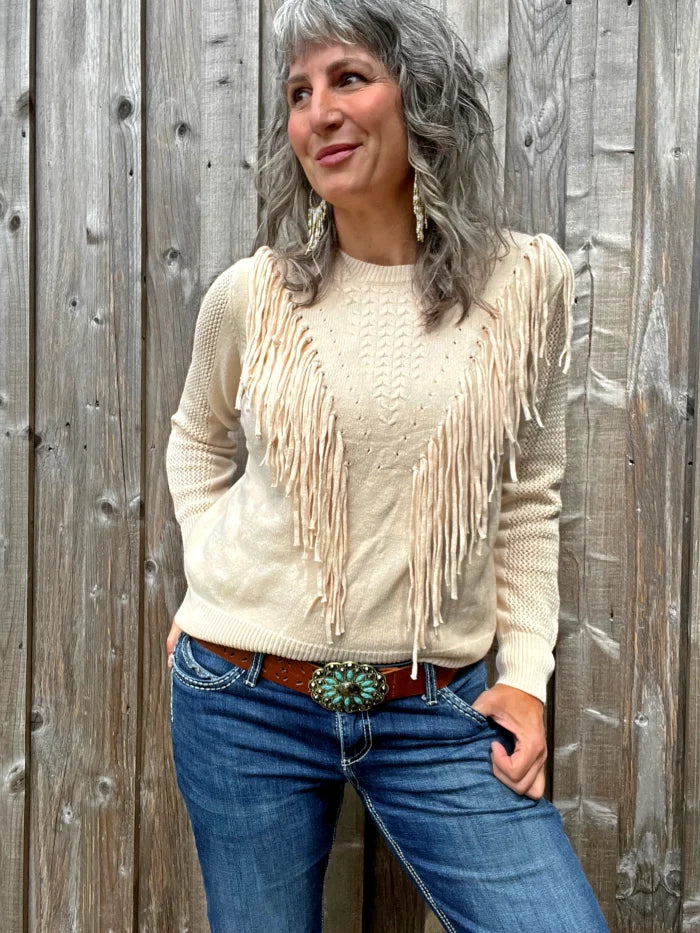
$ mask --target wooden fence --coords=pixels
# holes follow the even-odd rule
[[[199,299],[216,274],[250,250],[259,211],[250,172],[272,88],[270,27],[274,3],[255,0],[195,3],[133,0],[37,3],[6,0],[0,6],[1,95],[0,100],[0,672],[0,925],[6,931],[206,931],[203,888],[187,817],[175,785],[169,740],[165,635],[184,591],[180,538],[166,484],[163,453],[189,361]],[[700,457],[695,411],[698,359],[700,236],[698,177],[700,5],[692,0],[445,0],[438,4],[468,41],[488,88],[508,200],[528,232],[550,232],[566,249],[576,270],[577,298],[568,418],[569,456],[561,528],[561,633],[550,697],[550,792],[614,931],[700,931],[700,493],[694,482]],[[327,879],[326,929],[339,933],[439,930],[349,787]]]

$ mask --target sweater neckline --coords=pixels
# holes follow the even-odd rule
[[[359,282],[390,285],[411,283],[415,264],[384,265],[367,262],[351,256],[338,247],[337,254],[337,262],[345,277]]]

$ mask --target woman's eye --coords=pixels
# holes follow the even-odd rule
[[[293,90],[290,96],[291,102],[292,104],[298,103],[300,99],[299,95],[307,92],[308,89],[304,88],[298,88]],[[363,81],[365,80],[363,76],[358,73],[345,72],[340,75],[338,82],[340,84],[346,84],[345,79],[349,77],[355,77]]]
[[[345,73],[341,76],[341,80],[342,82],[344,78],[349,77],[357,77],[361,79],[362,80],[364,80],[363,76],[357,73]]]

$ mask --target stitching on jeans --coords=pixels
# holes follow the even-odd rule
[[[214,692],[223,690],[238,679],[245,672],[244,669],[233,669],[229,675],[223,675],[223,679],[213,681],[211,685],[205,685],[188,677],[179,670],[173,665],[172,671],[178,678],[182,682],[190,688],[207,692]]]
[[[421,695],[421,699],[425,701],[428,706],[436,706],[439,702],[439,697],[437,691],[437,685],[434,665],[428,661],[423,664],[425,684],[425,692]]]
[[[338,739],[339,744],[341,752],[341,762],[344,762],[344,744],[343,737],[342,733],[340,729],[339,714],[337,712],[333,718],[334,730]]]
[[[363,728],[363,739],[364,745],[362,750],[357,753],[354,757],[349,759],[343,758],[343,766],[346,767],[358,762],[371,750],[372,746],[371,724],[366,711],[361,712]],[[336,716],[349,715],[358,715],[356,714],[346,714],[338,712]]]
[[[171,669],[179,681],[194,690],[217,691],[225,689],[246,672],[245,668],[232,665],[231,670],[226,674],[222,674],[217,677],[214,676],[194,658],[190,646],[190,642],[184,643],[185,636],[191,640],[192,636],[180,631],[173,653],[173,665]],[[210,681],[196,680],[193,675],[189,674],[177,664],[179,653],[178,649],[184,652],[185,657],[184,664],[189,666],[188,658],[198,671],[202,671],[202,677],[208,676],[212,678]]]
[[[248,687],[255,687],[257,686],[260,673],[265,656],[264,652],[254,652],[254,655],[252,663],[246,671],[246,677],[243,683]]]
[[[363,739],[363,748],[353,758],[347,758],[345,752],[344,731],[342,728],[342,716],[352,714],[346,714],[336,711],[334,721],[335,730],[340,742],[341,750],[341,765],[344,769],[361,760],[372,748],[372,743],[371,724],[366,711],[362,711]]]
[[[416,883],[435,913],[443,923],[448,933],[457,933],[456,929],[448,918],[438,906],[413,866],[409,863],[400,847],[393,838],[376,810],[369,797],[356,779],[352,782],[362,798],[398,857]]]
[[[334,728],[339,740],[341,764],[342,769],[345,770],[348,766],[348,760],[345,754],[345,740],[342,716],[343,714],[335,710],[334,717]]]
[[[489,725],[488,719],[469,706],[463,701],[447,687],[443,687],[439,692],[444,699],[457,710],[464,713],[479,725]]]

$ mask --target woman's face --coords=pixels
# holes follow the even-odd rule
[[[329,46],[315,45],[291,64],[286,94],[289,107],[288,132],[290,143],[313,189],[336,208],[351,210],[370,205],[375,208],[395,197],[412,182],[412,169],[408,161],[406,131],[403,118],[400,89],[383,65],[362,46],[334,44]],[[316,158],[322,148],[335,144],[350,144],[356,146],[353,153],[339,161],[324,163]]]

